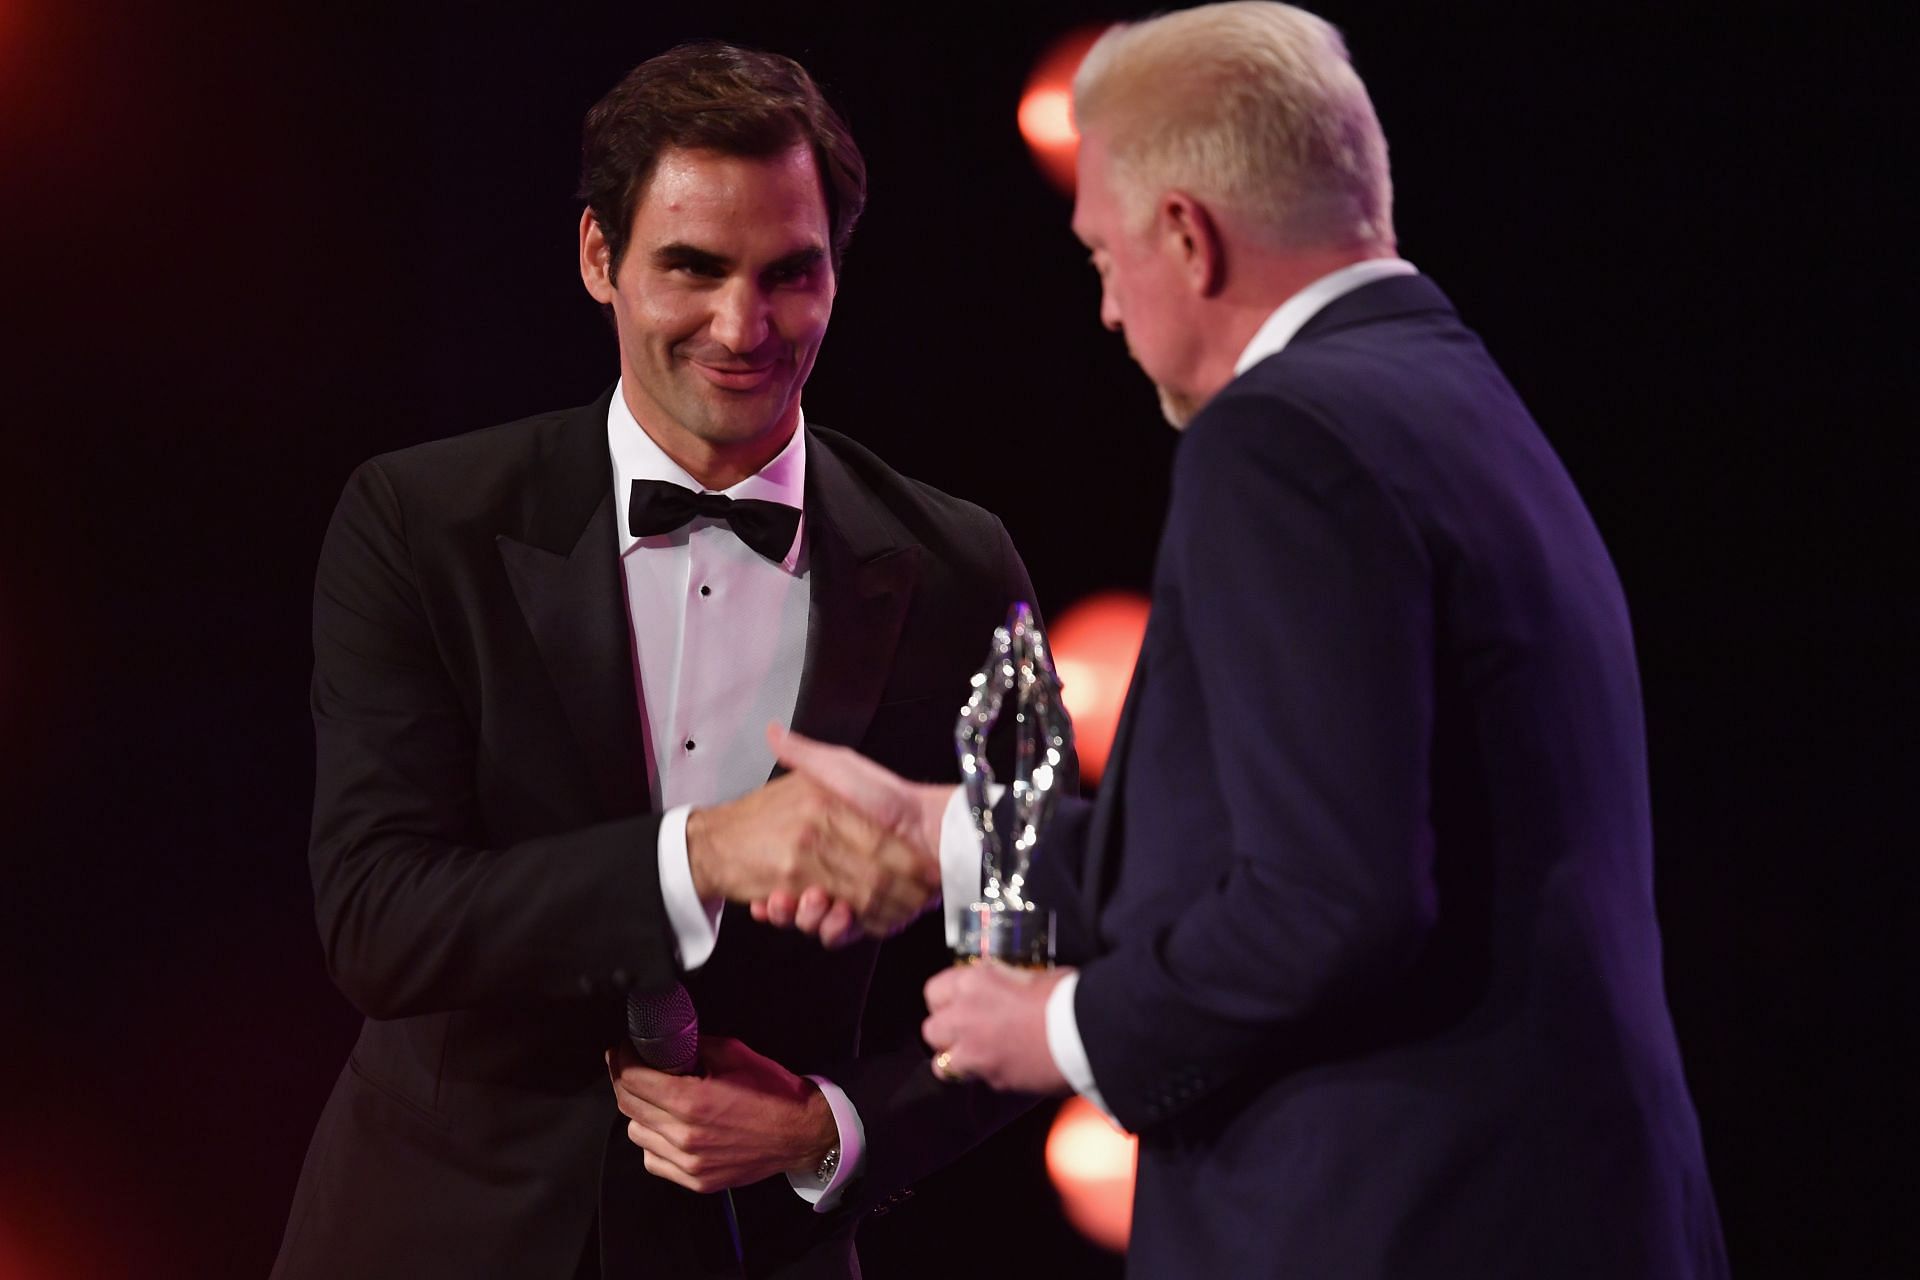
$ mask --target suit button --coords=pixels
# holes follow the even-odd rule
[[[623,990],[631,986],[629,973],[623,968],[615,968],[610,975],[611,982],[615,988]]]
[[[578,985],[582,995],[592,995],[596,986],[594,978],[588,974],[581,974],[578,978]]]

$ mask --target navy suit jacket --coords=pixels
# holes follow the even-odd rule
[[[1194,419],[1179,449],[1145,642],[1098,807],[1067,804],[1038,851],[1035,893],[1064,909],[1063,941],[1088,953],[1074,1009],[1099,1090],[1117,1118],[1142,1137],[1130,1270],[1152,1276],[1452,1277],[1699,1276],[1725,1272],[1718,1220],[1661,980],[1641,704],[1627,611],[1611,561],[1569,477],[1480,341],[1425,277],[1373,282],[1327,306],[1285,348],[1233,381]]]

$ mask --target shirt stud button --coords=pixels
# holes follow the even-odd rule
[[[690,752],[694,750],[696,746],[695,740],[690,738],[685,741],[684,746],[686,750]]]
[[[707,585],[702,585],[699,590],[701,596],[706,597],[711,595],[711,587]]]

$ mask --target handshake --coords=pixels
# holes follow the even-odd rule
[[[848,748],[827,745],[770,725],[766,733],[777,758],[790,772],[736,801],[692,811],[686,831],[689,863],[695,889],[703,900],[723,898],[750,904],[755,919],[813,934],[829,948],[898,931],[930,906],[940,890],[939,832],[954,786],[910,783]]]

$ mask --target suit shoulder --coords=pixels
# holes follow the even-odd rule
[[[985,508],[898,472],[866,447],[842,433],[810,424],[809,434],[860,482],[867,493],[921,542],[970,560],[976,555],[984,565],[997,564],[1004,528],[999,518]]]
[[[1394,471],[1403,455],[1428,449],[1457,422],[1511,411],[1518,403],[1476,335],[1449,311],[1427,312],[1341,327],[1291,344],[1251,367],[1225,387],[1194,421],[1192,435],[1204,425],[1260,450],[1264,456],[1283,457],[1301,466],[1343,455],[1352,467]]]
[[[1265,507],[1304,499],[1312,508],[1380,530],[1392,530],[1410,546],[1422,546],[1417,507],[1399,477],[1391,452],[1369,429],[1371,412],[1337,396],[1325,400],[1291,379],[1260,376],[1262,365],[1223,389],[1194,419],[1176,456],[1170,525],[1181,523],[1189,511],[1217,506],[1234,493]]]
[[[1364,452],[1342,413],[1306,384],[1269,375],[1264,364],[1235,380],[1214,397],[1191,422],[1176,457],[1176,471],[1207,473],[1259,465],[1279,468],[1298,486],[1320,491],[1368,467]]]
[[[590,405],[542,413],[417,444],[374,456],[361,466],[381,473],[396,489],[406,493],[421,485],[436,488],[477,481],[490,474],[505,476],[522,473],[551,450],[553,439],[562,426],[578,415],[591,409]]]

